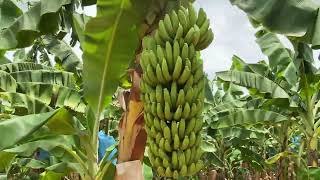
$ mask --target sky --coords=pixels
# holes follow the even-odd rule
[[[226,70],[231,66],[231,59],[233,55],[237,55],[245,60],[245,61],[250,63],[258,61],[266,57],[261,53],[260,47],[255,43],[254,29],[249,22],[245,13],[236,7],[231,5],[231,3],[227,0],[197,0],[194,5],[198,8],[202,7],[206,11],[207,15],[210,19],[210,25],[214,33],[215,38],[212,44],[206,49],[202,51],[201,55],[204,61],[204,69],[209,76],[209,77],[213,77],[215,72]],[[84,12],[88,15],[93,16],[95,15],[95,7],[87,7]]]
[[[248,63],[253,63],[267,58],[262,53],[258,45],[256,44],[254,35],[256,31],[251,25],[245,13],[235,6],[232,6],[229,0],[197,0],[194,4],[196,8],[204,8],[210,20],[212,29],[215,36],[213,43],[206,49],[201,52],[204,63],[204,69],[211,79],[214,77],[214,73],[220,71],[228,70],[231,65],[231,59],[233,55],[237,55]],[[90,16],[95,16],[96,12],[95,6],[90,6],[84,8],[84,13]],[[288,48],[292,48],[291,44],[283,37],[279,36],[279,37]],[[80,58],[82,54],[78,43],[74,49],[74,50]],[[314,51],[315,60],[320,51]],[[315,62],[320,66],[319,60]],[[320,0],[315,0],[315,2],[320,2]]]

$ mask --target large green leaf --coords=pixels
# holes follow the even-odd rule
[[[52,54],[58,58],[61,62],[63,69],[70,72],[77,72],[77,69],[82,69],[82,63],[81,61],[73,51],[71,47],[64,41],[63,40],[59,40],[51,36],[46,36],[42,41],[44,45],[48,52]]]
[[[85,15],[86,14],[83,14],[73,13],[72,17],[73,21],[74,29],[75,27],[74,31],[75,31],[80,42],[80,46],[82,47],[84,43],[85,39],[84,30],[85,32],[85,27],[86,23],[90,20],[90,17]]]
[[[0,0],[0,30],[6,28],[12,24],[15,20],[15,18],[19,17],[22,13],[22,12],[19,8],[14,2],[15,1],[9,0]]]
[[[289,98],[289,96],[284,89],[282,89],[279,85],[267,78],[257,74],[253,73],[236,71],[225,71],[221,72],[218,72],[216,76],[224,81],[232,82],[241,86],[244,86],[249,88],[253,88],[257,89],[260,93],[268,93],[274,98]]]
[[[21,15],[15,22],[5,29],[0,31],[0,49],[12,49],[17,48],[26,47],[32,44],[34,40],[42,34],[56,32],[59,24],[59,16],[57,13],[62,6],[70,3],[72,0],[61,0],[57,1],[47,0],[42,0],[32,7],[26,12]]]
[[[13,160],[16,155],[15,154],[2,151],[0,151],[0,172],[6,172],[9,168],[11,165]]]
[[[284,77],[292,86],[295,86],[298,80],[297,73],[298,75],[298,71],[291,56],[289,52],[276,35],[276,34],[271,33],[269,32],[261,31],[257,33],[257,39],[256,41],[259,45],[263,53],[268,56],[270,68],[280,77]]]
[[[50,112],[46,113],[30,115],[18,117],[9,120],[1,121],[0,122],[0,134],[2,138],[0,142],[0,150],[2,150],[10,147],[17,144],[18,143],[32,134],[36,131],[41,127],[50,121],[56,121],[60,119],[60,120],[71,121],[71,120],[67,118],[71,118],[73,117],[69,115],[68,111],[62,108],[55,111]]]
[[[220,134],[221,134],[223,138],[235,138],[244,140],[247,139],[258,139],[263,140],[266,133],[260,130],[250,129],[236,127],[232,127],[230,128],[222,128],[218,130]]]
[[[287,121],[288,117],[272,111],[263,110],[259,109],[244,109],[238,108],[240,109],[235,109],[234,112],[231,112],[227,115],[220,117],[219,120],[211,124],[211,128],[217,129],[230,127],[240,125],[247,126],[251,126],[257,124],[272,124],[279,123],[283,121]]]
[[[34,152],[40,148],[44,150],[49,152],[55,148],[59,147],[60,146],[72,147],[75,143],[73,138],[72,136],[60,135],[56,135],[52,136],[49,136],[43,137],[40,139],[35,140],[33,141],[29,141],[20,145],[18,145],[14,147],[9,149],[5,149],[4,151],[8,153],[16,154],[20,156],[27,157],[31,156]]]
[[[0,92],[0,101],[1,99],[2,103],[7,102],[7,106],[14,109],[14,114],[17,115],[23,115],[40,113],[52,111],[53,109],[43,102],[37,99],[31,97],[24,94],[12,92]]]
[[[237,6],[241,9],[248,14],[249,17],[260,23],[268,29],[274,32],[286,35],[287,36],[302,37],[304,36],[303,40],[307,41],[310,44],[317,48],[320,44],[320,38],[319,34],[320,30],[320,18],[318,12],[319,5],[315,3],[311,0],[301,0],[297,1],[287,0],[267,0],[269,1],[261,0],[252,0],[248,1],[240,0],[230,0],[231,3]]]
[[[7,91],[14,92],[16,91],[17,83],[16,85],[16,80],[8,73],[4,71],[1,71],[0,69],[0,92],[3,91]]]
[[[63,86],[71,88],[75,88],[75,82],[72,73],[62,71],[42,70],[27,70],[25,71],[20,71],[14,72],[10,74],[17,82],[34,82],[43,83],[54,84]]]
[[[40,70],[42,69],[51,70],[49,69],[53,70],[53,68],[39,64],[33,63],[23,62],[25,63],[11,63],[0,65],[0,70],[5,71],[9,73],[17,72],[18,71],[35,70]]]
[[[28,83],[18,83],[18,86],[17,91],[21,93],[23,93],[29,96],[30,97],[35,98],[41,101],[47,105],[49,105],[54,108],[61,107],[65,106],[66,107],[70,108],[75,111],[83,113],[85,112],[86,105],[84,103],[80,94],[76,90],[58,85],[52,84],[26,82]]]
[[[84,53],[83,57],[84,61],[83,80],[84,78],[84,89],[85,97],[92,108],[94,119],[89,122],[91,124],[89,127],[91,131],[98,129],[97,120],[99,119],[101,110],[111,101],[111,97],[117,88],[119,80],[126,70],[130,61],[134,59],[135,50],[138,46],[138,38],[137,29],[135,25],[136,21],[131,13],[133,11],[131,3],[129,0],[114,0],[110,2],[106,2],[102,0],[97,0],[97,17],[90,19],[86,26],[85,32]]]

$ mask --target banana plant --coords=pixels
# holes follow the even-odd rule
[[[275,34],[265,31],[260,31],[257,34],[257,42],[260,46],[262,50],[269,58],[269,66],[265,63],[255,64],[248,64],[238,61],[236,68],[229,71],[221,72],[217,73],[217,77],[223,81],[232,83],[246,88],[252,98],[262,98],[263,103],[253,109],[240,109],[232,110],[230,115],[220,118],[221,122],[216,124],[215,127],[221,127],[239,124],[249,121],[252,123],[265,123],[270,124],[270,122],[283,124],[281,126],[290,128],[294,126],[299,127],[300,132],[304,135],[308,157],[308,164],[313,167],[317,166],[318,126],[318,109],[317,105],[319,101],[318,96],[318,85],[319,79],[317,73],[317,69],[314,65],[312,51],[308,45],[292,41],[295,48],[294,52],[285,48]]]

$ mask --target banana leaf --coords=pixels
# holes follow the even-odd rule
[[[0,92],[3,91],[14,92],[16,91],[17,83],[16,85],[16,80],[8,73],[4,71],[0,70]]]
[[[18,71],[35,70],[39,70],[44,69],[49,70],[53,70],[53,68],[39,64],[26,62],[21,62],[23,63],[11,63],[0,65],[0,70],[5,71],[9,73],[17,72]]]

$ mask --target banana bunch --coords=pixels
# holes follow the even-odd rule
[[[158,173],[161,176],[171,177],[175,179],[182,176],[192,176],[204,167],[201,159],[202,152],[200,145],[202,139],[201,135],[201,131],[203,123],[201,115],[204,101],[204,80],[203,63],[200,57],[200,51],[208,46],[213,41],[213,34],[211,29],[209,29],[209,22],[202,8],[197,14],[191,4],[186,8],[182,7],[178,10],[165,15],[164,19],[159,21],[159,25],[153,36],[144,38],[143,43],[143,49],[140,62],[143,72],[142,80],[140,85],[141,89],[141,99],[144,104],[144,113],[145,127],[148,137],[148,156],[153,167]]]

